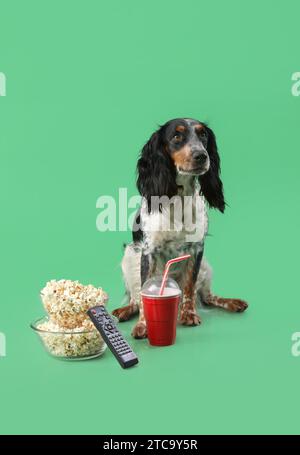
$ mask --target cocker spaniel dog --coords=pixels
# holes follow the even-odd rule
[[[179,284],[182,290],[182,300],[179,315],[180,324],[191,326],[199,325],[201,321],[196,309],[196,303],[199,298],[204,305],[220,307],[232,312],[243,312],[248,306],[244,300],[218,297],[211,292],[211,268],[203,257],[204,242],[208,227],[206,206],[218,209],[223,213],[225,208],[222,182],[220,178],[220,160],[214,133],[205,123],[189,118],[181,118],[168,121],[155,132],[143,148],[137,164],[137,187],[142,197],[142,204],[136,215],[133,227],[133,241],[126,246],[122,264],[123,273],[129,299],[129,304],[113,311],[114,315],[121,321],[126,321],[139,311],[139,319],[133,329],[132,334],[135,338],[147,338],[147,329],[140,295],[141,287],[146,280],[155,275],[162,275],[165,263],[170,259],[185,254],[191,254],[191,259],[176,264],[170,271],[171,275]]]

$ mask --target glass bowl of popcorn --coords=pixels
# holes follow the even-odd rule
[[[107,347],[101,336],[94,326],[91,321],[85,321],[81,327],[76,327],[71,329],[60,326],[54,322],[47,316],[46,316],[35,321],[31,324],[31,328],[36,332],[45,348],[48,353],[54,357],[69,360],[82,360],[95,358],[101,356]]]
[[[47,351],[54,357],[59,358],[73,360],[90,359],[102,355],[106,348],[106,344],[88,316],[87,311],[94,306],[105,305],[108,300],[108,295],[102,288],[91,285],[84,285],[77,281],[62,279],[49,281],[40,293],[43,305],[47,313],[45,317],[37,320],[31,324],[31,328],[37,333]]]

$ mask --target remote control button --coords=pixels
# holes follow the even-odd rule
[[[108,322],[106,323],[105,324],[105,329],[111,332],[113,330],[113,326]]]

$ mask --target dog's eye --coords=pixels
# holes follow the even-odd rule
[[[198,134],[201,139],[207,139],[207,132],[204,130],[200,130]]]
[[[175,142],[180,142],[182,139],[182,135],[180,134],[175,134],[173,138]]]

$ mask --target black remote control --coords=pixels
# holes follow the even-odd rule
[[[132,366],[138,363],[138,359],[136,355],[131,348],[121,333],[118,329],[111,315],[107,311],[103,305],[99,305],[92,308],[87,311],[87,313],[95,326],[100,333],[102,337],[118,361],[123,368],[127,368]]]

